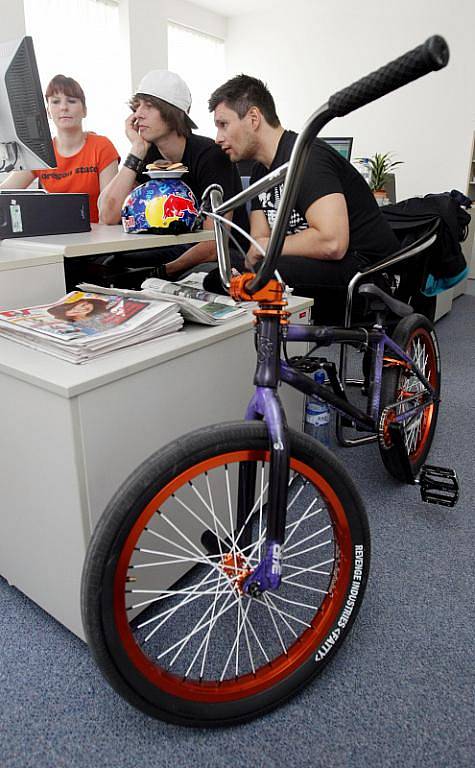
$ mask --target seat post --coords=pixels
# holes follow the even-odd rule
[[[373,442],[378,438],[374,435],[368,435],[355,438],[345,438],[344,431],[341,414],[336,413],[335,431],[337,439],[340,445],[347,447],[358,444]],[[354,289],[364,272],[357,272],[353,277],[348,285],[345,311],[344,328],[351,328],[351,322],[353,302],[353,295]],[[343,386],[352,385],[362,385],[363,381],[347,379],[347,348],[345,344],[341,344],[340,349],[339,376]]]

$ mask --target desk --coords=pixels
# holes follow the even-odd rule
[[[100,224],[93,224],[90,232],[65,235],[52,235],[2,240],[0,247],[0,309],[8,309],[53,302],[62,296],[66,291],[64,272],[64,260],[68,258],[147,249],[198,242],[213,239],[214,235],[211,230],[175,236],[169,235],[126,234],[120,225],[109,226]]]
[[[252,391],[252,376],[255,364],[252,314],[215,328],[189,324],[178,334],[110,353],[106,357],[78,366],[0,338],[0,453],[3,462],[0,477],[0,574],[79,636],[83,637],[79,602],[81,574],[86,548],[92,531],[108,500],[131,471],[156,449],[184,433],[208,424],[242,418]],[[298,429],[303,425],[303,399],[300,393],[283,386],[281,392],[290,425]],[[300,322],[308,322],[309,299],[291,298],[290,310],[298,315]]]

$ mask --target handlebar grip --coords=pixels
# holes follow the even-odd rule
[[[330,97],[328,105],[334,116],[343,116],[379,98],[384,95],[425,75],[432,71],[439,70],[447,65],[449,58],[449,49],[444,37],[436,35],[429,38],[422,44],[359,80]]]

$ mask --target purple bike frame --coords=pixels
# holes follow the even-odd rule
[[[259,321],[256,328],[257,338],[257,365],[254,379],[255,391],[248,405],[245,417],[247,421],[264,420],[268,430],[270,458],[267,529],[264,556],[256,568],[243,584],[244,591],[256,596],[268,589],[277,589],[281,583],[282,565],[282,547],[285,536],[286,512],[290,457],[287,423],[284,410],[277,392],[278,381],[283,381],[304,394],[320,397],[341,414],[349,417],[362,428],[371,431],[378,430],[384,351],[387,347],[401,360],[406,363],[424,386],[428,394],[420,404],[420,392],[415,395],[419,400],[418,405],[395,416],[395,422],[402,422],[412,418],[426,406],[428,400],[434,396],[434,390],[406,352],[379,328],[369,330],[295,325],[288,325],[283,333],[276,317]],[[329,389],[296,370],[280,359],[280,349],[283,335],[289,341],[312,342],[322,346],[328,346],[335,343],[349,343],[365,345],[373,349],[372,379],[367,414]],[[239,482],[251,487],[254,481],[246,475],[246,468]],[[249,508],[240,510],[241,523],[248,518]],[[240,498],[248,498],[244,492]]]

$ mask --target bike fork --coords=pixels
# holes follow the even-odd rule
[[[243,583],[243,591],[255,598],[268,589],[276,589],[280,586],[282,570],[282,546],[285,536],[286,514],[290,458],[286,418],[279,398],[274,388],[258,386],[246,412],[246,420],[264,420],[267,426],[269,439],[270,466],[267,501],[267,524],[264,554],[257,566]],[[244,526],[244,535],[248,544],[250,534],[252,507],[255,496],[255,463],[243,462],[240,467],[237,530]]]

